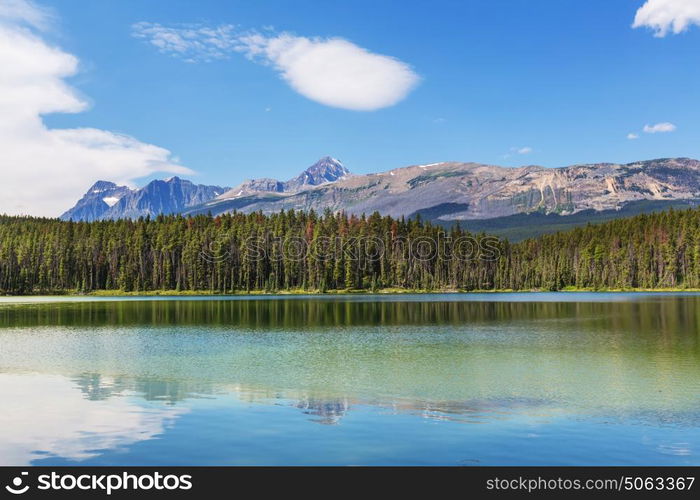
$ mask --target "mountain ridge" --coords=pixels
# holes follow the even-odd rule
[[[97,181],[75,206],[62,214],[59,218],[63,220],[73,220],[88,221],[127,218],[136,218],[144,216],[155,216],[161,214],[181,213],[190,207],[194,207],[214,198],[230,188],[227,187],[196,185],[190,181],[181,179],[177,176],[162,180],[153,180],[141,189],[132,189],[126,186],[117,186],[114,182],[104,181]]]
[[[477,163],[443,162],[407,166],[370,174],[352,174],[340,161],[330,157],[324,157],[295,177],[287,181],[265,178],[247,180],[234,188],[221,188],[214,186],[199,186],[198,194],[172,203],[164,201],[164,194],[142,193],[147,187],[127,193],[114,206],[102,211],[98,218],[136,217],[156,213],[208,214],[217,215],[233,211],[270,213],[286,210],[344,211],[358,215],[377,211],[384,215],[409,217],[429,213],[437,222],[480,220],[532,213],[570,215],[586,211],[618,211],[629,203],[647,200],[664,201],[700,199],[700,161],[689,158],[663,158],[622,164],[612,163],[582,164],[553,168],[531,165],[512,168]],[[90,212],[84,205],[63,214]]]
[[[264,193],[287,193],[300,191],[307,187],[312,187],[337,181],[351,173],[339,160],[329,156],[324,156],[297,176],[287,181],[281,181],[271,178],[249,179],[216,198],[219,199],[227,199],[238,198],[245,194]]]
[[[243,192],[215,199],[184,213],[189,214],[211,213],[215,215],[234,210],[246,212],[259,211],[270,213],[282,210],[341,210],[359,215],[376,211],[391,216],[406,216],[437,207],[451,207],[436,218],[442,221],[484,219],[534,212],[553,213],[568,215],[587,210],[616,210],[635,200],[675,200],[700,198],[700,161],[688,158],[664,158],[624,164],[607,163],[574,165],[565,167],[549,168],[534,165],[514,168],[474,163],[443,162],[397,168],[377,173],[346,176],[333,181],[296,192],[270,191],[263,193]]]
[[[59,217],[63,220],[83,220],[88,221],[100,219],[117,202],[132,190],[126,186],[119,186],[113,182],[100,180],[93,184],[82,198],[70,209]]]

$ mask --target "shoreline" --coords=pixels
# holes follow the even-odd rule
[[[28,294],[0,294],[0,298],[23,297],[68,297],[72,298],[85,297],[156,297],[219,296],[223,297],[232,296],[296,296],[353,295],[405,295],[474,294],[559,293],[563,294],[574,293],[700,293],[700,288],[604,288],[598,289],[567,287],[560,290],[531,289],[525,290],[501,289],[470,290],[450,289],[439,289],[435,290],[390,288],[375,290],[330,290],[323,292],[314,290],[248,291],[214,292],[206,290],[185,291],[169,290],[135,291],[101,290],[90,292],[66,291],[39,291]]]

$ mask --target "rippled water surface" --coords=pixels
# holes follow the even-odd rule
[[[687,294],[558,294],[502,294],[223,298],[219,297],[92,299],[48,298],[0,298],[0,464],[119,464],[529,464],[696,464],[700,464],[700,295]]]

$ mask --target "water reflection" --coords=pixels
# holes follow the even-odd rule
[[[206,298],[103,300],[44,302],[18,303],[14,298],[0,298],[0,328],[49,326],[86,327],[144,327],[165,328],[206,325],[210,328],[289,331],[370,326],[383,327],[414,325],[452,326],[490,324],[507,321],[557,321],[570,318],[594,328],[639,333],[654,341],[672,342],[678,337],[698,352],[700,345],[700,294],[554,294],[491,294],[418,296],[384,296],[376,297],[328,296],[272,298]]]
[[[195,387],[190,383],[175,380],[141,379],[132,380],[125,377],[108,377],[92,373],[79,375],[70,378],[85,399],[92,401],[104,401],[114,398],[129,397],[134,401],[160,402],[168,406],[186,406],[193,400],[229,396],[243,402],[267,405],[284,405],[296,408],[312,422],[325,425],[337,425],[356,406],[370,406],[379,410],[395,413],[409,413],[428,419],[465,422],[481,422],[485,420],[504,417],[518,413],[530,412],[534,415],[551,415],[558,405],[556,401],[518,397],[477,399],[463,401],[413,400],[405,398],[365,399],[358,397],[325,397],[296,390],[276,391],[259,387],[249,387],[238,384],[231,386],[216,386],[209,384],[199,384]],[[32,399],[37,396],[29,393],[28,398]]]
[[[185,383],[175,380],[141,379],[133,380],[125,376],[106,376],[94,373],[85,373],[70,378],[86,399],[93,401],[102,401],[117,396],[122,396],[126,394],[135,394],[147,401],[159,401],[169,405],[173,405],[184,400],[215,393],[211,384],[199,384]]]
[[[542,430],[554,425],[564,427],[591,417],[577,412],[561,401],[512,397],[463,400],[415,400],[404,398],[323,397],[302,391],[282,391],[258,387],[192,385],[184,381],[113,377],[92,373],[68,377],[40,374],[0,374],[0,390],[5,404],[0,415],[0,465],[59,464],[170,463],[176,455],[186,463],[197,463],[196,455],[209,454],[214,463],[225,463],[233,457],[242,458],[244,463],[274,463],[274,449],[262,457],[255,455],[261,436],[268,435],[282,446],[292,434],[313,445],[316,434],[314,427],[338,427],[338,433],[312,448],[320,457],[310,463],[324,463],[320,454],[334,443],[351,451],[355,445],[352,431],[357,425],[356,413],[365,423],[359,436],[366,434],[379,447],[386,446],[389,458],[396,443],[382,443],[390,429],[395,430],[393,419],[401,415],[404,428],[409,420],[431,422],[440,426],[465,425],[478,429],[468,441],[459,444],[460,433],[453,430],[446,435],[459,439],[450,445],[472,452],[472,458],[461,458],[455,463],[481,463],[479,441],[486,439],[490,452],[503,446],[498,433],[501,428],[533,442],[535,456],[540,451],[535,443]],[[669,431],[668,423],[642,419],[633,424],[641,427],[648,453],[667,457],[673,463],[698,463],[698,420],[684,421],[682,412],[672,425],[682,425],[680,434]],[[609,416],[597,424],[596,436],[581,435],[578,439],[598,441],[610,440],[615,431]],[[565,463],[572,451],[564,449],[553,463]],[[294,413],[273,417],[276,408],[289,408]],[[404,449],[411,442],[399,432],[396,436]],[[409,424],[410,433],[421,436],[420,425]],[[530,458],[517,458],[515,463],[528,463]],[[363,454],[368,445],[359,443]],[[349,459],[341,454],[340,464]],[[414,463],[404,456],[403,463]],[[225,444],[231,440],[242,445]]]
[[[230,400],[263,406],[285,406],[300,412],[299,416],[313,425],[338,425],[354,408],[369,407],[384,413],[403,413],[429,420],[471,422],[487,420],[490,412],[496,419],[508,412],[519,413],[533,402],[474,401],[470,402],[390,400],[372,402],[349,398],[325,399],[311,394],[295,393],[276,393],[262,388],[230,387],[193,387],[186,383],[170,380],[116,378],[93,373],[68,377],[35,374],[0,374],[0,391],[5,402],[0,418],[0,465],[23,465],[50,458],[82,463],[103,454],[127,449],[137,443],[161,438],[183,417],[198,409],[197,401],[204,396],[212,400]],[[534,407],[542,407],[545,402],[535,402]],[[232,427],[227,432],[236,432]]]
[[[0,304],[0,463],[180,464],[426,463],[567,464],[682,463],[700,463],[700,298],[696,295],[615,295],[615,300],[555,301],[547,294],[509,302],[496,295],[459,300],[454,296],[367,298],[148,300]]]
[[[330,400],[326,400],[304,397],[293,405],[300,409],[306,414],[318,418],[311,418],[312,421],[326,425],[335,425],[339,423],[341,419],[345,416],[350,409],[350,401],[346,398]]]
[[[128,447],[136,442],[152,439],[161,434],[181,415],[188,411],[185,406],[169,407],[163,405],[149,406],[139,397],[133,397],[124,389],[93,399],[71,380],[61,376],[32,374],[1,374],[0,379],[0,393],[3,399],[3,408],[0,414],[0,465],[24,465],[43,457],[52,456],[78,461],[87,460],[98,455],[104,450],[116,450]],[[111,381],[104,379],[102,387],[109,385]]]

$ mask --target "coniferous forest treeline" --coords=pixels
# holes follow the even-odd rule
[[[448,229],[418,220],[399,220],[375,214],[361,217],[327,212],[323,215],[293,211],[270,215],[237,213],[215,217],[161,216],[151,219],[86,222],[66,222],[53,219],[1,216],[0,221],[0,294],[19,294],[89,292],[104,290],[131,292],[168,291],[195,291],[219,293],[250,292],[360,290],[402,289],[409,290],[560,290],[565,288],[610,289],[700,288],[700,209],[649,214],[579,228],[514,244],[483,235],[473,235],[456,227]]]

